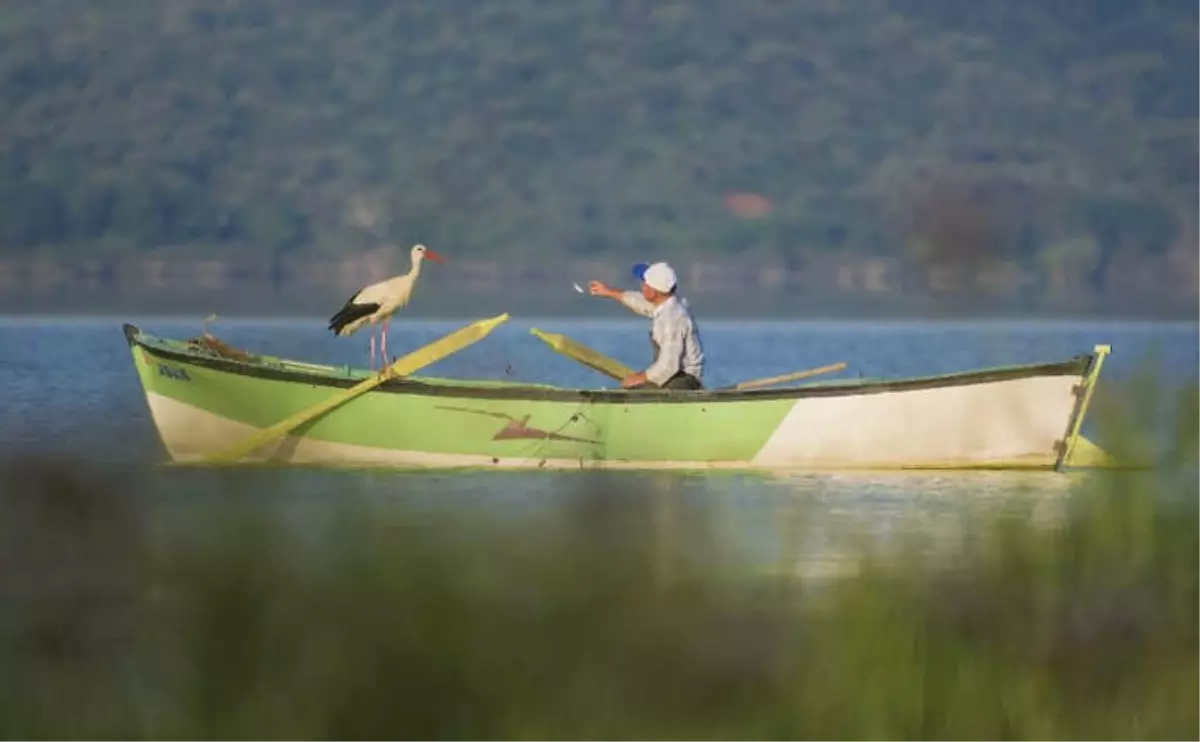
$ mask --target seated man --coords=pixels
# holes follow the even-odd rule
[[[590,283],[591,294],[617,300],[636,313],[653,318],[650,337],[654,355],[654,361],[645,371],[629,375],[621,384],[623,388],[703,389],[702,380],[704,353],[698,330],[683,298],[677,296],[677,276],[667,263],[660,262],[650,265],[642,263],[635,266],[632,274],[642,282],[640,291],[618,291],[596,280]]]

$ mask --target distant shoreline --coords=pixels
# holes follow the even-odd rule
[[[851,301],[810,301],[786,303],[737,303],[703,295],[689,300],[698,319],[737,321],[858,322],[1008,322],[1019,321],[1200,323],[1200,306],[950,306],[855,303]],[[0,297],[0,318],[105,318],[119,321],[123,318],[152,317],[171,319],[195,319],[198,323],[213,313],[224,319],[300,321],[324,322],[334,309],[301,303],[267,306],[239,301],[201,300],[176,302],[160,300],[62,304],[47,300],[24,303]],[[392,318],[392,324],[408,321],[469,321],[506,312],[514,319],[585,319],[607,322],[637,319],[617,305],[593,299],[582,299],[573,303],[538,303],[528,300],[503,302],[499,297],[493,302],[477,295],[469,301],[440,301],[407,307]]]
[[[846,256],[810,262],[795,270],[748,261],[680,261],[682,290],[699,317],[742,319],[836,319],[933,321],[945,318],[1020,320],[1073,319],[1197,320],[1196,284],[1186,281],[1191,268],[1159,260],[1141,270],[1120,268],[1103,290],[1085,281],[1068,281],[1056,288],[1019,265],[995,266],[955,279],[940,266],[907,266],[897,259]],[[0,262],[0,315],[146,315],[276,317],[330,317],[358,287],[400,271],[391,253],[325,261],[298,258],[276,280],[256,262],[127,260],[109,265],[107,272],[90,263],[60,264],[50,259]],[[468,259],[455,263],[453,270],[432,270],[423,277],[411,304],[396,317],[474,319],[506,312],[516,316],[599,318],[622,316],[627,311],[615,303],[578,294],[571,286],[593,276],[629,289],[636,285],[625,263],[612,259],[587,263],[557,257],[532,267]]]

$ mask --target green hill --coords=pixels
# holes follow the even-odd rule
[[[457,255],[569,254],[584,257],[639,250],[744,252],[793,262],[815,251],[992,250],[1045,262],[1083,259],[1094,268],[1121,250],[1151,254],[1196,241],[1197,11],[1195,2],[884,0],[816,0],[809,2],[674,0],[504,0],[338,0],[99,0],[10,0],[0,12],[0,249],[11,254],[47,249],[74,255],[102,251],[356,251],[385,239],[452,247]],[[722,199],[735,192],[761,193],[773,206],[767,219],[736,219]],[[971,207],[957,232],[938,207]]]

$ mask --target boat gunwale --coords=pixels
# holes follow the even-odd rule
[[[400,377],[385,380],[371,391],[377,392],[447,397],[534,401],[588,402],[618,404],[682,404],[790,400],[815,397],[848,396],[964,386],[1001,381],[1048,376],[1085,376],[1096,354],[1083,353],[1064,361],[991,367],[935,375],[884,379],[855,379],[842,384],[825,382],[800,386],[752,389],[714,388],[695,390],[658,390],[593,389],[517,384],[495,386],[428,383],[410,378]],[[234,374],[267,380],[349,389],[369,377],[335,376],[312,369],[280,367],[207,355],[191,350],[175,350],[154,341],[168,341],[127,323],[122,327],[128,343],[158,357]]]

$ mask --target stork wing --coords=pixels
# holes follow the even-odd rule
[[[351,303],[358,304],[373,304],[386,305],[389,292],[386,280],[363,287],[351,300]]]

